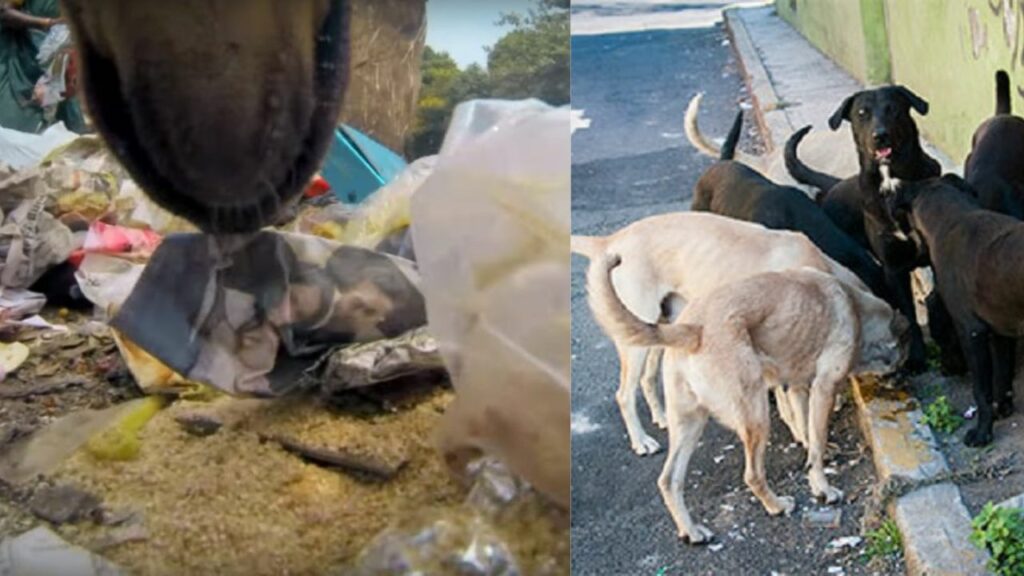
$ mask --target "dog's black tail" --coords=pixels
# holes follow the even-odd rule
[[[1008,74],[1003,70],[996,71],[996,114],[1011,114],[1010,83]]]
[[[784,150],[784,159],[787,170],[794,179],[801,183],[819,188],[822,192],[826,192],[839,183],[840,179],[812,169],[803,163],[797,156],[797,149],[800,142],[812,127],[808,125],[793,133],[787,141]]]
[[[727,136],[720,149],[720,160],[733,160],[741,132],[743,117],[743,110],[738,111],[733,124]]]

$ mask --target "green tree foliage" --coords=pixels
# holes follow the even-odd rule
[[[526,14],[504,14],[499,23],[509,25],[512,29],[489,49],[487,70],[475,63],[462,71],[448,54],[426,47],[423,52],[422,81],[416,125],[406,148],[406,156],[416,158],[436,153],[440,147],[454,108],[458,103],[472,99],[490,97],[508,99],[538,98],[552,105],[562,105],[569,102],[569,0],[537,0],[537,6]]]

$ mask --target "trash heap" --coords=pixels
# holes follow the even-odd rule
[[[101,574],[402,574],[411,572],[495,575],[568,573],[568,217],[568,112],[535,102],[475,101],[459,106],[440,155],[417,160],[358,206],[343,205],[329,194],[308,194],[289,221],[246,238],[211,238],[150,202],[96,137],[70,135],[59,126],[33,139],[0,141],[0,221],[0,567],[13,566],[13,575],[37,572]]]

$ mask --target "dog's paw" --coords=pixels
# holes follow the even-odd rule
[[[784,515],[789,516],[795,509],[795,500],[793,497],[785,496],[777,496],[776,498],[778,506],[767,510],[769,515],[774,516]]]
[[[990,444],[993,440],[993,434],[991,429],[986,430],[982,430],[979,428],[975,428],[968,431],[964,439],[965,445],[972,447],[981,447]]]
[[[1009,417],[1014,413],[1014,405],[1012,399],[1006,399],[997,403],[995,411],[995,417],[998,419]]]
[[[692,545],[701,545],[710,543],[714,537],[714,533],[706,527],[700,524],[696,524],[693,528],[692,532],[682,531],[679,533],[680,538]]]
[[[832,504],[840,501],[843,497],[843,491],[829,485],[826,485],[824,489],[815,491],[814,496],[819,499],[823,499],[825,503]]]
[[[642,456],[655,454],[659,452],[661,447],[657,440],[644,434],[638,441],[632,443],[632,448],[636,454]]]

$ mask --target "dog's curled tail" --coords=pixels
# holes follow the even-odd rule
[[[703,96],[703,93],[697,93],[691,100],[687,108],[684,119],[684,131],[689,141],[699,152],[712,157],[720,157],[720,151],[715,145],[706,139],[699,129],[697,120],[699,107]]]
[[[784,153],[785,166],[790,175],[798,182],[816,187],[822,192],[826,192],[842,180],[812,169],[806,165],[798,158],[797,149],[800,142],[812,128],[809,124],[792,134],[785,144]],[[818,194],[815,199],[819,200],[822,198],[822,194]]]
[[[741,132],[743,117],[743,112],[739,109],[728,134],[721,148],[720,160],[731,160],[734,158],[738,142]]]
[[[584,256],[590,260],[594,260],[604,253],[607,242],[607,237],[592,236],[572,235],[570,238],[570,248],[571,252]]]
[[[612,272],[621,262],[620,255],[606,255],[603,260],[592,262],[588,275],[588,287],[590,295],[590,303],[596,317],[608,333],[632,345],[650,347],[656,346],[678,348],[690,354],[700,349],[702,334],[702,326],[681,323],[667,324],[649,324],[639,319],[625,307],[615,292],[611,277]]]
[[[1011,114],[1010,83],[1008,74],[1003,70],[996,71],[996,114]]]

